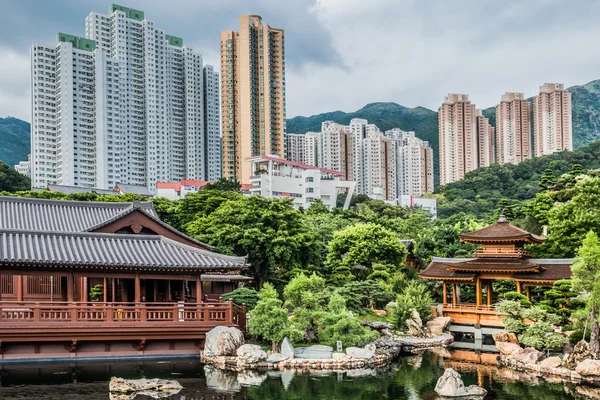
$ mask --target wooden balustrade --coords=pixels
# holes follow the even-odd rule
[[[245,306],[239,307],[231,302],[207,303],[147,303],[125,304],[96,302],[92,303],[44,302],[22,302],[6,301],[0,303],[0,324],[28,322],[33,323],[63,323],[94,324],[106,322],[110,322],[115,324],[175,322],[180,323],[213,323],[217,325],[233,324],[245,328]]]

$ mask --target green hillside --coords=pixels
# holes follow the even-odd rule
[[[21,161],[26,161],[29,153],[30,155],[30,125],[29,123],[16,118],[6,117],[8,118],[0,118],[0,160],[12,167]]]

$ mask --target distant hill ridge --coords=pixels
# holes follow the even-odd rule
[[[408,131],[415,131],[417,137],[429,142],[434,151],[436,175],[436,183],[437,178],[439,147],[437,112],[423,107],[408,108],[393,102],[377,102],[368,104],[362,108],[354,112],[333,111],[307,117],[299,116],[287,120],[287,132],[292,133],[304,133],[310,131],[320,131],[322,122],[330,120],[343,124],[348,124],[352,118],[361,118],[366,119],[375,124],[382,130],[398,128]],[[600,139],[600,80],[595,80],[584,85],[567,88],[572,94],[574,144],[575,149]],[[0,160],[4,161],[11,166],[26,159],[30,151],[30,123],[15,118],[0,118]],[[495,127],[495,110],[493,106],[482,111]]]

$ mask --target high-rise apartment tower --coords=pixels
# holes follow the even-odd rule
[[[564,89],[564,84],[545,83],[540,89],[540,94],[534,97],[533,102],[534,139],[535,155],[538,156],[545,155],[565,150],[573,150],[572,131],[572,116],[571,93]]]
[[[506,92],[501,98],[501,102],[496,107],[496,159],[499,164],[512,163],[517,163],[532,158],[530,120],[531,106],[525,97],[523,93],[510,93]]]
[[[256,15],[244,15],[239,18],[239,32],[231,31],[221,32],[221,92],[223,141],[222,142],[222,172],[224,177],[244,183],[249,183],[251,165],[245,161],[248,157],[262,155],[277,155],[283,158],[286,110],[285,95],[285,59],[284,30],[263,25],[261,17]]]

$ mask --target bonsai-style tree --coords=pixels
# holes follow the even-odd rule
[[[96,285],[90,289],[90,291],[89,295],[93,302],[94,301],[99,301],[103,296],[104,292],[104,288],[102,284],[98,284]]]

